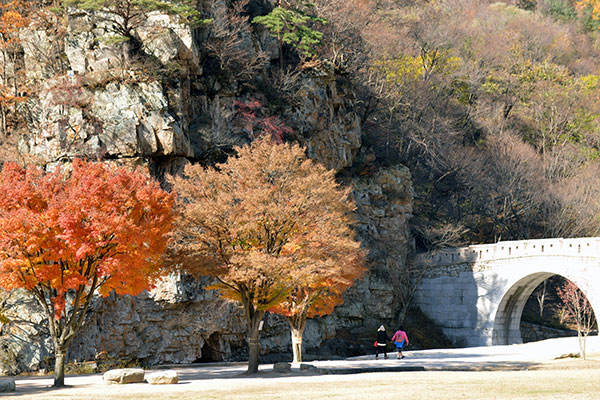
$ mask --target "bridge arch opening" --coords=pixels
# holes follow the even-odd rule
[[[492,345],[506,345],[523,343],[521,332],[521,322],[523,311],[528,300],[536,288],[542,283],[549,278],[557,275],[565,279],[562,275],[548,272],[538,272],[527,276],[521,279],[512,285],[503,296],[498,306],[494,320],[492,335]]]

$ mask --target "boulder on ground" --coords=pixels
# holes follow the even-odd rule
[[[286,362],[278,362],[274,364],[273,369],[274,372],[285,373],[290,372],[291,370],[291,364]]]
[[[316,371],[318,368],[311,364],[309,364],[301,363],[299,367],[300,370],[303,371]]]
[[[179,380],[178,373],[174,370],[165,370],[163,371],[157,371],[146,375],[145,378],[148,383],[153,385],[160,384],[177,384]]]
[[[12,378],[8,378],[6,379],[0,379],[0,392],[11,392],[15,391],[15,380]]]
[[[123,369],[118,369],[110,370],[104,373],[103,377],[105,384],[119,384],[136,383],[140,383],[144,381],[145,373],[143,369],[139,368],[125,368]]]

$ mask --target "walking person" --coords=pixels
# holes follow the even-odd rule
[[[387,342],[391,340],[387,334],[383,325],[382,325],[378,328],[375,345],[376,349],[376,358],[377,360],[380,352],[381,351],[383,351],[384,355],[384,359],[388,359],[387,352]]]
[[[402,326],[400,326],[393,336],[392,339],[396,347],[396,349],[398,353],[398,359],[403,359],[402,351],[409,343],[408,337]]]

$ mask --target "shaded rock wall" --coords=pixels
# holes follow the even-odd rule
[[[151,292],[136,297],[128,296],[115,296],[97,300],[93,308],[93,313],[85,329],[74,342],[71,348],[71,357],[81,360],[92,359],[100,352],[106,352],[112,357],[123,359],[137,359],[146,364],[151,365],[163,363],[191,363],[206,358],[205,352],[224,358],[235,357],[244,343],[243,316],[234,303],[221,300],[211,291],[201,289],[208,281],[195,281],[175,274],[166,278]]]
[[[0,292],[2,303],[2,312],[12,319],[10,323],[0,323],[0,375],[13,375],[22,371],[33,370],[45,367],[45,360],[50,354],[53,348],[45,316],[36,300],[31,297],[23,290],[17,290],[10,293]]]

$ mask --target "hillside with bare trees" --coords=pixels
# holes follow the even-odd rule
[[[567,0],[520,1],[514,4],[481,0],[443,0],[434,2],[412,1],[347,2],[348,12],[341,12],[328,1],[317,7],[330,22],[325,28],[324,55],[353,77],[361,97],[365,147],[359,173],[368,173],[373,164],[403,163],[410,168],[415,184],[415,215],[413,229],[419,249],[427,249],[440,246],[527,238],[593,236],[599,233],[599,127],[600,95],[598,17],[589,1],[573,4]],[[352,49],[347,57],[339,56],[340,49]]]

